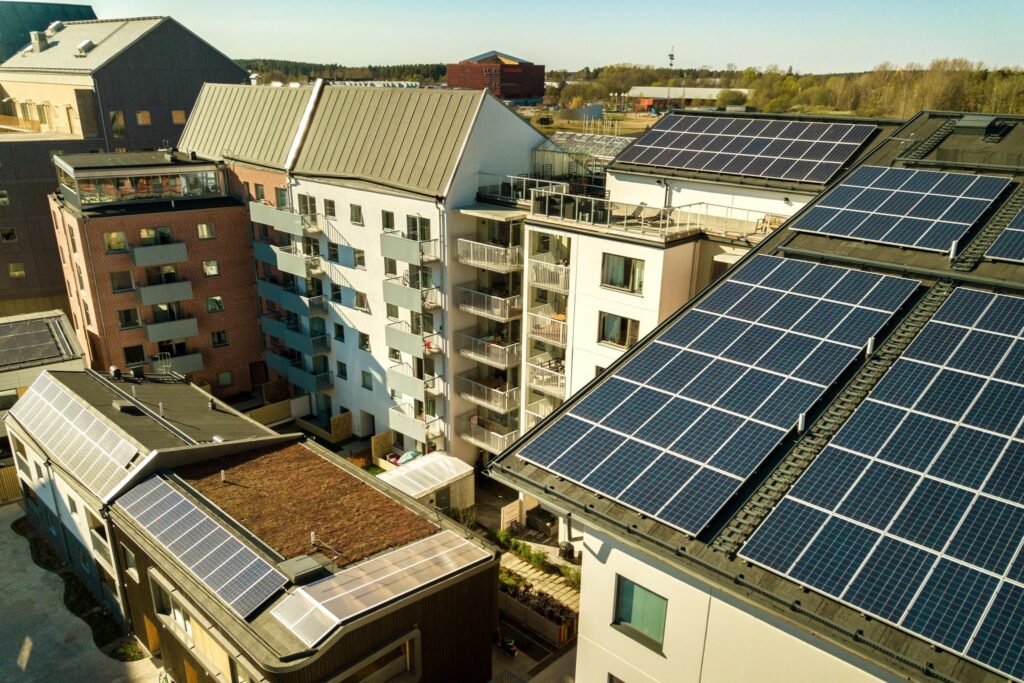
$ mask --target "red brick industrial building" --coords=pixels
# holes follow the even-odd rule
[[[449,88],[462,89],[486,89],[495,96],[507,100],[518,101],[537,100],[544,96],[545,67],[496,51],[491,51],[456,63],[447,64],[447,84]]]

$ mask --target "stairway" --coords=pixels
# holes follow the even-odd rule
[[[904,159],[915,160],[919,160],[923,159],[941,144],[952,132],[955,128],[960,117],[946,119],[931,135],[930,135],[919,143],[908,152],[902,155]]]
[[[1006,226],[1024,207],[1024,185],[1021,185],[1013,192],[965,249],[956,258],[952,265],[953,269],[959,272],[968,272],[974,270],[981,262],[986,252],[996,240]]]

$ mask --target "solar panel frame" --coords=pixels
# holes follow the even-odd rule
[[[1015,262],[1024,262],[1024,208],[1022,208],[1009,222],[983,256],[992,260]]]

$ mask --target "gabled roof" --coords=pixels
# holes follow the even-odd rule
[[[203,159],[222,160],[228,158],[283,170],[313,90],[309,87],[289,88],[266,86],[232,85],[206,83],[200,93],[177,146],[182,152],[193,152]]]
[[[532,64],[532,62],[501,52],[492,50],[470,58],[461,61],[465,62],[484,62],[491,61],[509,64]]]
[[[439,90],[329,86],[324,88],[293,172],[302,175],[363,180],[440,198],[447,190],[479,110],[486,95],[485,91]]]
[[[136,18],[64,22],[64,28],[57,32],[47,34],[48,46],[41,52],[34,52],[31,48],[22,50],[1,65],[0,71],[27,71],[93,73],[163,22],[171,20],[167,17],[142,17]],[[94,46],[84,54],[80,54],[78,46],[88,39]]]
[[[47,2],[0,2],[0,60],[6,60],[24,46],[31,31],[43,30],[55,20],[91,20],[97,18],[90,5],[77,5]]]

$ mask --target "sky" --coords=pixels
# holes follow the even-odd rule
[[[1019,32],[1024,22],[1024,0],[698,0],[587,0],[515,0],[511,2],[448,0],[274,0],[92,0],[99,18],[169,14],[233,58],[262,57],[350,65],[452,62],[494,49],[560,70],[620,63],[668,65],[668,53],[674,45],[676,67],[779,66],[806,73],[864,71],[884,62],[925,64],[938,57],[961,57],[995,66],[1024,64]]]

